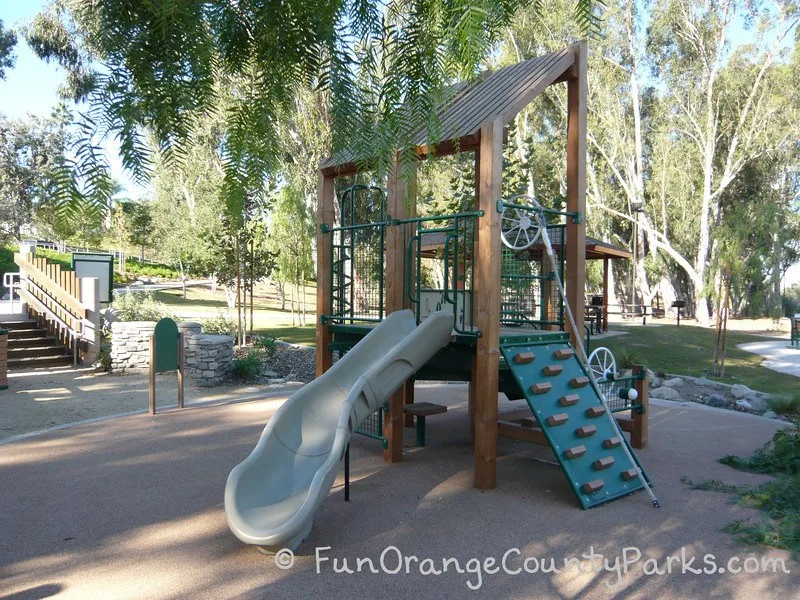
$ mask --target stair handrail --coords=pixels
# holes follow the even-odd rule
[[[48,273],[40,268],[33,260],[33,255],[14,254],[14,261],[20,268],[18,290],[20,297],[37,311],[45,315],[47,319],[60,325],[70,335],[73,354],[73,366],[77,366],[78,354],[78,342],[83,339],[83,326],[87,316],[87,311],[80,299],[76,297],[57,280]],[[55,267],[57,273],[62,271]],[[60,315],[57,311],[62,312],[64,316]],[[56,310],[47,305],[52,305]]]
[[[3,274],[3,287],[9,290],[9,312],[14,315],[15,290],[19,290],[20,286],[20,272],[7,272]]]
[[[20,273],[22,279],[36,283],[38,288],[43,289],[51,299],[61,308],[72,316],[81,319],[86,319],[86,310],[81,301],[61,286],[61,283],[55,280],[47,273],[41,269],[33,262],[29,258],[33,258],[33,255],[28,255],[14,254],[14,262],[20,267]]]
[[[83,337],[82,331],[78,331],[76,327],[70,325],[48,307],[38,298],[25,289],[21,287],[19,290],[20,296],[25,298],[26,302],[36,305],[36,309],[47,314],[49,318],[55,321],[65,328],[72,338],[73,356],[73,366],[77,366],[78,354],[78,343]],[[47,296],[48,298],[53,299],[50,295],[33,281],[26,280],[32,285]],[[71,315],[70,316],[80,324],[82,330],[83,321]]]

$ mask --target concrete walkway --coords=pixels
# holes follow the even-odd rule
[[[653,403],[650,447],[639,454],[655,483],[662,507],[656,511],[641,493],[589,511],[582,511],[560,469],[552,465],[549,449],[501,440],[497,490],[482,492],[472,488],[472,457],[464,386],[418,386],[418,399],[447,403],[450,412],[428,420],[428,448],[408,448],[401,464],[383,464],[379,443],[359,436],[353,441],[351,503],[343,502],[340,480],[318,512],[312,532],[288,570],[277,569],[274,559],[243,545],[226,529],[222,493],[229,470],[250,452],[265,423],[282,401],[274,399],[126,417],[46,433],[0,447],[0,598],[244,598],[354,599],[359,598],[667,598],[787,598],[797,595],[800,567],[786,552],[765,548],[745,549],[720,529],[734,519],[762,518],[759,512],[733,505],[727,495],[688,489],[679,479],[717,479],[736,484],[761,482],[765,477],[736,471],[717,462],[726,453],[746,455],[771,438],[780,422],[691,404]],[[680,562],[671,562],[672,574],[643,574],[644,559],[654,559],[664,570],[669,556],[679,556],[697,557],[690,569],[709,568],[702,558],[711,553],[720,567],[732,557],[769,557],[783,559],[791,574],[680,573]],[[443,557],[457,558],[463,574],[451,563],[446,574],[423,575],[412,558],[408,572],[372,574],[364,561],[361,574],[334,573],[333,557],[355,571],[357,558],[370,558],[379,570],[381,553],[391,545],[406,557],[431,558],[441,571]],[[506,564],[510,571],[523,567],[523,558],[554,559],[561,573],[476,574],[474,558],[494,557],[498,561],[512,548]],[[583,554],[593,551],[613,560],[627,548],[638,548],[643,557],[617,580],[615,573],[593,572]],[[388,550],[384,565],[390,571],[397,562],[397,552]],[[562,562],[570,556],[582,561],[583,572]],[[316,549],[328,559],[316,574]],[[406,443],[414,443],[413,430],[407,430]]]
[[[737,347],[748,352],[760,355],[766,358],[760,365],[775,371],[800,377],[800,349],[790,347],[788,338],[777,341],[751,342],[737,345]]]

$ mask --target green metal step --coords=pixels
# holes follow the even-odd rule
[[[568,342],[509,342],[500,344],[501,352],[516,381],[583,508],[588,509],[645,488],[634,470],[640,469],[648,482],[650,481],[632,450],[635,465],[628,459],[619,438],[630,448],[627,441],[612,424],[595,390],[587,381],[587,373]]]

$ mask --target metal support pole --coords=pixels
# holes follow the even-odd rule
[[[349,502],[350,490],[350,446],[348,441],[345,452],[344,461],[344,498],[346,502]]]
[[[178,408],[184,408],[184,337],[182,331],[178,335],[178,372],[177,376],[178,380]]]
[[[150,334],[150,351],[149,374],[149,415],[155,415],[156,411],[156,392],[155,363],[155,338],[154,334]]]

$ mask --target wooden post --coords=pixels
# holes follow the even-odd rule
[[[8,388],[7,371],[7,356],[8,334],[7,330],[0,329],[0,390]],[[10,295],[13,299],[13,288]]]
[[[638,393],[637,403],[641,405],[641,410],[631,410],[632,423],[631,442],[632,448],[641,449],[647,447],[648,435],[649,403],[649,383],[647,369],[641,365],[634,365],[631,373],[635,376],[643,373],[643,378],[636,380],[635,388]]]
[[[609,296],[608,292],[609,284],[609,258],[604,255],[603,262],[603,295],[602,324],[601,331],[607,331],[608,327],[608,310]]]
[[[501,259],[500,215],[496,208],[496,203],[502,196],[503,126],[500,120],[481,126],[480,153],[480,179],[478,207],[486,213],[478,219],[478,238],[475,256],[475,288],[473,295],[476,308],[476,324],[482,335],[477,339],[476,364],[472,377],[480,384],[474,389],[475,403],[475,487],[482,489],[493,489],[496,485],[497,429],[499,374],[500,287]]]
[[[387,226],[386,233],[386,283],[385,310],[386,314],[405,308],[407,304],[404,284],[405,264],[404,258],[405,254],[403,230],[404,226]],[[388,410],[384,411],[384,434],[389,442],[384,451],[384,461],[389,462],[398,462],[402,459],[404,426],[406,422],[406,416],[403,409],[410,399],[408,395],[409,388],[413,389],[413,381],[408,381],[388,400]],[[394,219],[406,219],[405,200],[410,191],[407,182],[402,176],[402,167],[395,155],[389,176],[387,187],[387,211]]]
[[[567,81],[568,95],[567,167],[567,211],[580,213],[581,223],[574,223],[571,218],[567,218],[565,255],[566,261],[566,275],[565,279],[567,298],[575,320],[577,331],[570,331],[571,341],[576,346],[583,343],[584,332],[585,274],[586,162],[587,98],[587,50],[586,41],[581,41],[572,46],[575,59],[571,76]]]
[[[149,373],[149,415],[156,415],[156,388],[155,365],[155,338],[154,334],[150,334],[150,341]]]
[[[329,349],[331,335],[328,325],[323,323],[321,319],[322,315],[330,315],[332,311],[330,289],[332,277],[331,268],[331,233],[322,233],[321,228],[323,224],[333,227],[335,215],[334,208],[335,198],[334,177],[324,174],[320,169],[318,183],[317,228],[316,233],[317,255],[316,324],[316,376],[319,377],[331,367],[332,359]]]
[[[477,357],[473,355],[472,360],[468,392],[468,408],[470,423],[470,439],[474,444],[475,434],[475,401],[478,382],[476,378],[477,368]],[[473,210],[479,209],[480,185],[480,151],[478,148],[474,153],[475,184],[474,191],[474,199]],[[475,269],[478,245],[479,233],[477,225],[473,233],[473,244],[472,255],[473,269]],[[473,308],[473,326],[477,328],[477,321],[475,317],[475,308]],[[474,288],[473,291],[473,307],[475,307],[474,296]]]
[[[178,369],[177,373],[178,385],[178,408],[184,408],[184,337],[182,331],[178,335]]]

